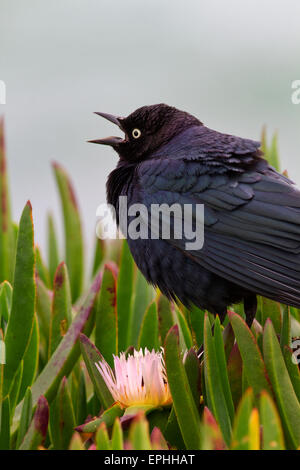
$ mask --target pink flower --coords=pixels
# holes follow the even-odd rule
[[[134,353],[126,358],[125,354],[121,352],[120,357],[114,355],[114,372],[104,359],[95,365],[103,378],[115,401],[120,403],[120,405],[124,407],[144,405],[151,405],[156,407],[170,404],[172,400],[166,376],[165,366],[163,356],[163,350],[159,352],[151,351],[151,353],[146,347],[145,350],[134,350]]]

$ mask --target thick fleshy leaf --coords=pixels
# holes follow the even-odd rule
[[[280,334],[280,341],[281,349],[283,350],[285,346],[290,346],[291,340],[291,324],[290,311],[288,306],[283,306],[283,317],[282,326]]]
[[[9,450],[10,448],[10,409],[9,398],[7,395],[6,398],[0,401],[0,450]]]
[[[43,393],[51,403],[53,399],[64,374],[67,377],[80,355],[80,348],[78,340],[79,336],[82,331],[88,336],[91,332],[94,325],[95,301],[101,285],[101,275],[99,274],[95,279],[90,289],[78,310],[78,312],[63,339],[45,367],[36,380],[32,387],[33,407],[35,407],[39,396]],[[14,428],[18,427],[18,422],[22,407],[22,401],[16,408],[14,419]]]
[[[134,266],[133,259],[126,240],[124,240],[122,246],[122,250],[117,285],[117,302],[118,324],[118,349],[120,352],[126,350],[128,346],[130,332],[129,328],[132,312],[132,302],[133,282]]]
[[[50,409],[50,430],[51,440],[54,448],[59,450],[68,449],[75,425],[75,416],[71,398],[66,377],[64,377],[59,388],[55,399],[52,403]]]
[[[268,392],[262,391],[260,399],[260,414],[262,429],[262,450],[284,450],[284,442],[283,433],[279,416],[276,408],[274,403],[272,399],[267,393]]]
[[[226,359],[223,338],[220,321],[217,315],[214,326],[214,339],[216,355],[220,376],[222,389],[223,389],[224,397],[226,402],[229,415],[232,423],[234,416],[234,406],[228,377]]]
[[[13,288],[12,304],[10,316],[5,337],[6,351],[6,365],[4,371],[4,383],[3,392],[4,396],[8,394],[16,372],[23,357],[30,339],[33,321],[35,306],[35,292],[34,269],[35,264],[32,213],[31,206],[28,201],[23,211],[21,218],[18,236],[16,260]]]
[[[231,445],[231,449],[238,450],[248,450],[250,446],[249,435],[249,422],[251,414],[254,401],[254,397],[253,392],[250,387],[244,394],[241,401],[239,405],[235,416],[233,428]]]
[[[151,441],[151,446],[153,450],[169,450],[167,443],[159,427],[154,427],[151,433],[151,437],[150,435]]]
[[[182,360],[181,352],[179,348],[179,333],[178,326],[176,325],[170,329],[165,341],[165,361],[168,381],[179,426],[187,449],[198,449],[200,444],[200,419],[189,384]]]
[[[227,364],[227,370],[230,386],[232,397],[235,407],[237,407],[242,395],[242,386],[243,364],[242,359],[238,347],[237,343],[235,343],[230,353]]]
[[[96,274],[101,266],[105,256],[105,245],[104,241],[98,238],[96,238],[95,244],[95,248],[93,262],[92,272],[92,276],[96,275]]]
[[[39,353],[39,332],[38,321],[35,313],[34,319],[33,326],[29,343],[23,359],[23,369],[22,380],[19,392],[18,399],[17,403],[23,398],[28,387],[32,385],[36,375],[38,367]]]
[[[30,388],[29,387],[26,391],[23,403],[21,415],[20,422],[16,444],[16,448],[19,448],[20,445],[23,440],[25,435],[27,432],[32,419],[32,396]]]
[[[102,282],[97,309],[96,318],[95,345],[101,352],[102,355],[111,367],[113,366],[113,355],[118,355],[118,328],[117,305],[117,296],[116,292],[117,288],[116,279],[116,268],[111,264],[106,264],[104,268]]]
[[[141,327],[140,332],[138,343],[138,348],[147,348],[151,351],[153,349],[157,351],[159,347],[158,330],[158,320],[157,307],[155,302],[152,302],[145,312],[143,320]]]
[[[194,349],[191,348],[187,353],[185,357],[184,364],[185,371],[188,379],[189,384],[194,400],[195,404],[198,410],[200,403],[201,379],[200,362]]]
[[[81,293],[83,281],[83,267],[84,263],[83,258],[83,245],[81,223],[75,194],[67,173],[55,162],[53,166],[56,179],[60,195],[64,219],[65,241],[65,257],[70,279],[70,283],[73,303],[78,298]]]
[[[132,449],[137,450],[151,450],[151,444],[149,432],[149,425],[143,413],[139,413],[135,418],[132,423],[130,427],[129,434],[129,441],[132,446]]]
[[[35,249],[35,268],[38,276],[43,282],[47,288],[50,288],[51,286],[50,280],[50,276],[47,268],[42,258],[42,256],[40,250],[38,246],[36,246]]]
[[[157,297],[157,309],[158,313],[159,331],[162,345],[163,344],[166,336],[170,328],[174,325],[175,321],[174,316],[172,309],[173,305],[163,294],[159,293]]]
[[[175,308],[175,316],[176,316],[179,327],[180,343],[183,350],[185,349],[189,349],[193,346],[193,342],[191,333],[186,319],[183,313],[177,308]]]
[[[75,412],[77,411],[76,419],[76,423],[79,423],[84,422],[88,414],[87,409],[87,396],[85,379],[85,375],[83,369],[81,368],[78,386],[77,397]]]
[[[279,334],[281,330],[282,319],[281,316],[281,307],[280,303],[274,301],[263,297],[258,297],[258,308],[260,316],[259,321],[263,327],[267,318],[271,318],[273,324],[277,333]]]
[[[53,287],[53,296],[51,309],[51,313],[49,335],[49,352],[48,357],[50,358],[67,332],[68,328],[72,321],[72,309],[71,292],[67,267],[63,261],[57,268],[54,278]]]
[[[165,427],[163,431],[165,436],[167,440],[171,445],[176,447],[178,449],[185,449],[185,445],[182,436],[175,411],[174,405],[173,405],[169,414],[169,416]]]
[[[259,450],[260,448],[260,429],[259,416],[258,409],[254,408],[251,412],[249,420],[249,450]]]
[[[298,364],[295,360],[295,359],[293,355],[293,351],[290,347],[286,346],[284,346],[283,354],[285,362],[286,367],[288,371],[293,387],[299,402],[300,404],[300,372]]]
[[[221,375],[217,358],[214,339],[212,335],[210,322],[207,315],[205,315],[204,326],[204,367],[205,385],[208,407],[212,412],[220,426],[225,442],[229,445],[231,433],[231,425],[230,416],[224,394],[223,385]]]
[[[204,316],[205,312],[202,310],[194,306],[192,306],[190,310],[190,321],[192,326],[192,330],[194,334],[197,346],[199,347],[203,344],[204,332]]]
[[[228,312],[229,319],[234,331],[242,359],[246,378],[248,383],[253,389],[255,396],[257,396],[263,389],[271,393],[270,385],[265,365],[260,351],[254,336],[242,318],[238,315],[232,312]]]
[[[80,436],[77,432],[75,432],[72,437],[69,448],[69,450],[85,450],[85,449],[84,445]]]
[[[11,416],[13,416],[14,412],[17,402],[20,389],[22,380],[23,372],[23,359],[20,363],[16,373],[13,380],[9,395],[10,401],[10,408]]]
[[[283,425],[287,442],[291,448],[297,448],[300,444],[300,404],[298,400],[291,381],[283,358],[278,340],[272,324],[270,320],[267,320],[265,325],[263,346],[265,362],[275,395],[277,404]]]
[[[111,427],[115,421],[115,419],[121,417],[124,413],[124,409],[121,408],[117,403],[112,406],[103,412],[99,418],[94,418],[87,422],[83,424],[76,427],[77,432],[90,433],[95,433],[99,426],[103,421],[107,427]]]
[[[0,284],[0,326],[4,327],[4,325],[3,321],[8,322],[10,314],[11,309],[12,293],[12,288],[11,284],[7,281],[4,281],[4,282]]]
[[[123,450],[123,434],[122,427],[120,421],[121,420],[117,417],[114,422],[112,432],[111,446],[112,450]]]
[[[48,429],[49,409],[48,402],[44,396],[41,396],[38,400],[36,410],[34,416],[26,434],[19,448],[21,450],[34,450],[38,448],[38,446],[42,445],[46,437],[47,429]]]
[[[95,439],[96,443],[96,449],[99,450],[110,450],[111,448],[110,442],[105,422],[102,422],[99,427],[97,431]]]
[[[139,270],[137,270],[134,288],[134,293],[132,310],[132,314],[130,318],[129,329],[129,336],[128,342],[126,346],[132,345],[136,347],[138,343],[139,334],[142,323],[144,317],[144,313],[149,305],[155,298],[155,292],[153,288],[146,280],[142,274]]]
[[[90,377],[94,386],[94,389],[101,403],[105,409],[110,407],[114,401],[101,375],[96,366],[96,364],[103,360],[103,357],[98,350],[88,338],[84,334],[80,334],[80,342],[81,352],[87,368]]]
[[[47,231],[48,265],[50,280],[50,285],[52,285],[54,277],[57,267],[59,263],[59,256],[58,245],[55,227],[54,221],[53,217],[51,213],[49,213],[47,219],[47,223],[48,231]]]
[[[220,427],[216,421],[213,415],[210,410],[206,407],[204,407],[203,416],[203,422],[201,428],[201,450],[224,450],[226,447],[222,434]]]

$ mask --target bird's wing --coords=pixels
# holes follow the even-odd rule
[[[223,165],[218,169],[218,158],[212,159],[210,167],[202,158],[186,159],[168,158],[164,157],[144,161],[136,169],[140,192],[140,201],[149,208],[151,204],[204,204],[204,222],[205,226],[204,245],[201,250],[186,251],[186,239],[179,240],[172,237],[168,241],[205,268],[249,290],[284,303],[300,307],[300,191],[285,177],[279,174],[263,160],[256,157],[257,162],[251,170],[235,171],[223,171]],[[230,152],[226,157],[230,166],[241,156]],[[256,159],[252,155],[245,152],[242,158]],[[237,164],[237,168],[243,167]]]

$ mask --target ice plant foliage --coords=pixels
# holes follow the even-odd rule
[[[171,403],[172,399],[167,381],[163,355],[163,349],[160,352],[150,351],[147,348],[133,351],[135,352],[126,358],[125,353],[121,353],[120,356],[114,356],[114,372],[104,359],[95,365],[102,376],[114,399],[124,407],[140,405],[144,405],[163,406]]]

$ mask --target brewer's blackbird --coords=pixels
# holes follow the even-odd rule
[[[125,138],[113,137],[91,141],[112,146],[119,156],[117,167],[110,173],[107,183],[107,201],[115,207],[118,214],[120,196],[127,196],[129,205],[135,203],[143,204],[148,208],[153,204],[204,204],[204,246],[197,250],[186,250],[186,238],[178,239],[171,235],[169,239],[128,239],[128,243],[135,262],[147,280],[169,298],[179,300],[186,306],[193,304],[214,314],[218,314],[223,322],[228,306],[243,301],[247,324],[251,326],[257,307],[256,294],[300,309],[300,192],[290,179],[280,174],[263,159],[259,142],[218,132],[206,127],[194,116],[164,104],[141,107],[125,118],[103,113],[96,113],[117,125],[125,134]]]

